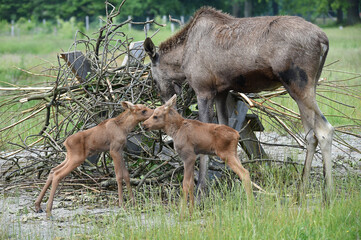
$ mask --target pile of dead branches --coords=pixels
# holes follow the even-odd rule
[[[81,32],[77,32],[75,40],[68,52],[59,54],[58,59],[58,66],[54,66],[45,74],[38,74],[19,69],[33,75],[44,76],[55,79],[51,86],[21,88],[14,86],[6,89],[1,100],[2,116],[3,122],[0,129],[1,135],[0,141],[2,150],[8,150],[1,153],[2,164],[1,179],[14,184],[25,179],[39,179],[48,174],[51,168],[63,161],[66,153],[62,144],[69,135],[92,127],[104,120],[116,116],[123,111],[120,102],[125,101],[145,104],[153,108],[162,104],[151,80],[150,69],[150,63],[144,63],[144,51],[142,45],[135,49],[130,47],[134,41],[121,30],[129,24],[164,26],[152,20],[145,22],[133,22],[131,18],[121,23],[114,23],[115,17],[119,14],[122,4],[117,8],[107,2],[107,16],[101,29],[93,34],[96,39]],[[159,132],[145,132],[138,128],[129,137],[125,155],[131,170],[132,182],[140,186],[145,182],[159,182],[172,176],[182,168],[172,148],[167,143]],[[108,154],[104,153],[89,159],[83,169],[77,169],[73,175],[76,177],[103,180],[113,176],[113,169],[107,165],[112,164]],[[180,109],[187,109],[194,100],[189,88],[185,87]],[[74,66],[77,60],[81,61],[80,66]],[[192,112],[188,110],[188,116],[192,117]],[[139,56],[132,56],[135,52]],[[137,52],[143,52],[140,56]]]
[[[142,103],[154,108],[162,103],[151,78],[150,64],[144,62],[144,57],[134,56],[130,46],[134,40],[126,35],[121,29],[129,23],[133,24],[163,26],[153,20],[146,22],[134,22],[130,19],[121,23],[113,23],[123,4],[117,8],[107,2],[107,15],[102,28],[91,36],[78,32],[69,52],[58,55],[58,66],[52,66],[46,74],[27,73],[46,77],[53,80],[49,86],[32,87],[28,88],[13,86],[0,93],[0,107],[1,111],[0,140],[1,179],[10,184],[16,184],[24,181],[43,182],[43,178],[49,173],[50,169],[64,160],[65,154],[62,144],[69,135],[94,126],[104,120],[118,115],[122,110],[120,102],[125,100],[135,103]],[[154,183],[179,181],[175,175],[183,168],[173,149],[172,142],[159,132],[145,132],[139,127],[130,135],[125,155],[131,175],[131,182],[139,187],[144,183]],[[270,140],[261,143],[268,146],[298,148],[304,149],[305,143],[298,113],[279,104],[276,100],[285,97],[286,92],[283,88],[272,92],[250,95],[234,93],[239,99],[245,102],[254,113],[281,135],[287,134],[294,140],[287,144],[277,144]],[[111,181],[104,181],[114,176],[110,158],[107,152],[94,157],[72,174],[73,178],[94,182],[99,186],[102,181],[104,186],[116,183]],[[331,91],[337,94],[347,94],[357,101],[361,101],[361,94],[358,87],[353,88],[346,82],[361,78],[360,74],[346,73],[350,78],[333,81],[321,80],[318,87],[318,96],[334,109],[355,108],[351,103],[344,103],[325,97],[322,93]],[[361,126],[361,120],[348,115],[338,109],[339,114],[332,117],[348,118],[350,125],[336,126],[335,147],[360,152],[352,143],[348,143],[342,136],[347,135],[360,139],[359,130]],[[186,83],[178,104],[180,113],[188,118],[196,118],[196,100],[193,92]],[[69,61],[71,55],[87,60],[81,63],[88,66],[86,72],[79,73]],[[250,159],[249,163],[262,160],[258,159]],[[335,71],[326,66],[325,71]],[[267,162],[275,159],[262,159]],[[283,159],[277,161],[283,163]]]

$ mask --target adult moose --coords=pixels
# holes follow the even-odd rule
[[[331,148],[333,129],[321,112],[315,99],[316,93],[316,86],[322,70],[329,48],[328,38],[321,29],[299,17],[287,16],[244,18],[236,18],[209,7],[203,7],[196,12],[188,24],[172,37],[160,44],[158,52],[150,38],[145,39],[144,47],[152,62],[152,74],[163,100],[167,100],[175,93],[179,93],[182,82],[187,81],[196,93],[199,111],[199,119],[204,122],[211,122],[213,115],[213,105],[215,101],[218,118],[220,123],[227,124],[226,98],[229,90],[234,90],[246,93],[254,93],[266,90],[272,90],[283,85],[298,105],[306,135],[307,145],[307,150],[300,191],[304,191],[308,180],[312,161],[318,142],[322,151],[324,170],[326,200],[332,191],[332,175]],[[200,186],[205,184],[205,160],[201,158]]]

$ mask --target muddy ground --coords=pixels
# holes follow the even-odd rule
[[[3,182],[0,186],[1,193],[0,202],[0,239],[10,236],[10,239],[45,239],[76,238],[77,234],[82,233],[88,233],[92,227],[88,225],[84,219],[92,216],[117,215],[127,221],[132,221],[131,216],[128,216],[126,211],[116,207],[117,197],[116,191],[108,191],[104,196],[99,196],[92,194],[87,191],[79,189],[72,194],[61,194],[56,196],[53,208],[54,219],[47,219],[45,213],[34,213],[34,202],[39,192],[39,187],[29,188],[12,188],[7,184],[5,189]],[[333,147],[332,158],[334,162],[334,175],[341,176],[348,172],[352,172],[361,176],[361,154],[344,147]],[[273,147],[265,145],[264,149],[273,159],[283,161],[288,158],[292,158],[293,161],[302,162],[305,156],[305,151],[301,149]],[[265,142],[281,144],[296,144],[287,136],[281,136],[275,133],[264,133],[258,137],[261,141]],[[342,138],[347,141],[356,149],[361,149],[361,142],[358,138],[347,135]],[[315,157],[312,167],[317,168],[322,167],[322,162],[320,157]],[[45,210],[45,202],[41,205]],[[144,214],[144,218],[148,217]]]

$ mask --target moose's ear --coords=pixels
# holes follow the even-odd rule
[[[171,108],[176,106],[177,95],[175,93],[165,104],[165,110],[169,110]]]
[[[126,101],[122,101],[124,102],[121,102],[122,107],[126,110],[127,109],[133,110],[135,106],[133,105],[135,104],[131,104],[133,103]]]
[[[156,56],[156,48],[154,44],[150,38],[148,37],[147,37],[144,42],[143,44],[145,52],[149,55],[152,60],[153,62],[153,60]]]

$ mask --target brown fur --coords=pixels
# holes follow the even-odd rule
[[[225,22],[228,20],[234,19],[233,17],[229,15],[210,7],[202,7],[196,12],[188,23],[179,31],[174,35],[169,38],[165,41],[161,43],[159,47],[159,51],[163,54],[164,54],[168,52],[177,46],[177,45],[182,44],[186,41],[188,35],[188,31],[191,30],[194,25],[198,20],[198,18],[202,17],[203,16],[210,16],[214,19],[218,19],[223,22]]]
[[[234,129],[224,125],[205,123],[195,120],[184,119],[174,108],[176,101],[176,94],[165,104],[155,109],[153,115],[143,123],[143,127],[147,130],[157,130],[161,129],[173,138],[175,149],[184,163],[184,168],[183,191],[185,204],[189,195],[192,208],[194,204],[193,188],[194,190],[194,167],[196,159],[196,155],[201,154],[214,154],[220,157],[234,172],[238,174],[243,183],[249,200],[253,199],[251,182],[249,173],[242,165],[237,154],[237,146],[239,138],[239,133]]]
[[[129,102],[122,102],[122,105],[126,110],[115,118],[108,119],[102,122],[97,126],[87,130],[79,132],[68,137],[64,142],[67,152],[66,159],[59,165],[52,169],[44,186],[35,203],[35,208],[37,212],[42,212],[40,204],[49,186],[52,185],[51,191],[46,210],[47,216],[51,216],[52,205],[55,193],[59,182],[77,167],[83,163],[87,157],[91,156],[99,152],[110,151],[110,154],[113,159],[117,183],[118,187],[119,205],[123,206],[123,198],[122,181],[125,180],[130,196],[134,204],[134,199],[131,188],[129,174],[124,162],[122,154],[123,149],[126,143],[127,136],[139,122],[147,119],[154,111],[141,104],[134,105]]]

